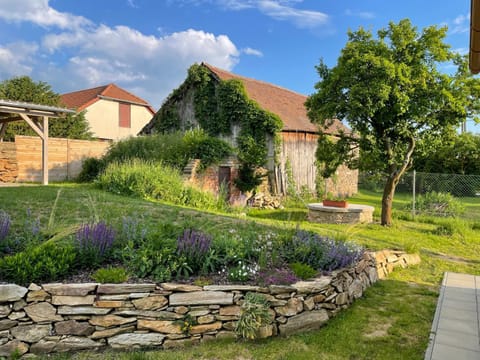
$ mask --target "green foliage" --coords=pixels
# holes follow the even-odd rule
[[[28,248],[21,252],[12,255],[6,256],[0,259],[0,278],[5,281],[8,281],[23,285],[44,280],[53,281],[60,279],[70,273],[74,270],[77,256],[74,246],[62,244],[61,246],[52,242],[48,242],[38,246]]]
[[[106,268],[101,268],[95,271],[91,276],[93,280],[99,283],[120,283],[128,281],[128,276],[125,269],[121,267],[108,267]]]
[[[178,205],[183,205],[206,209],[225,209],[227,206],[223,198],[217,197],[210,193],[202,191],[192,186],[184,185],[183,181],[179,172],[175,169],[160,163],[147,162],[138,160],[134,160],[121,163],[110,163],[97,181],[99,187],[110,192],[130,196],[135,196],[146,199],[152,199],[159,200]]]
[[[225,81],[214,78],[208,68],[201,65],[195,64],[190,67],[187,78],[183,84],[171,94],[156,116],[154,128],[161,131],[173,131],[182,127],[179,123],[177,117],[167,114],[172,109],[182,96],[186,96],[192,89],[195,113],[195,117],[202,129],[211,136],[231,135],[233,125],[241,126],[241,130],[238,139],[238,156],[242,164],[242,170],[239,175],[238,185],[240,190],[247,191],[254,189],[261,181],[255,171],[260,167],[265,166],[267,159],[267,139],[270,138],[278,143],[278,138],[275,134],[282,129],[282,123],[278,116],[262,109],[258,104],[248,98],[243,84],[240,80],[234,79]],[[222,154],[218,146],[209,141],[206,149],[202,146],[200,154],[204,154],[209,158],[208,154],[213,151],[208,148],[213,148],[216,157]],[[183,123],[183,130],[187,130],[188,126]]]
[[[272,320],[271,315],[269,312],[269,308],[270,304],[262,294],[248,292],[245,296],[241,308],[241,313],[235,329],[237,335],[243,338],[252,340],[256,338],[259,330],[262,326],[269,324]]]
[[[210,165],[218,163],[223,159],[232,154],[233,150],[228,143],[218,138],[207,135],[206,132],[200,129],[194,129],[186,132],[183,138],[187,151],[189,159],[201,159],[201,169],[204,169]]]
[[[106,165],[117,162],[120,163],[136,159],[140,159],[151,162],[161,162],[166,165],[180,170],[184,168],[189,159],[187,147],[183,140],[183,134],[178,132],[166,134],[149,136],[132,137],[113,143],[106,154],[103,159]]]
[[[0,82],[0,98],[15,101],[27,102],[44,105],[58,107],[63,106],[60,99],[60,95],[54,92],[49,84],[41,81],[35,83],[29,76],[20,76]],[[56,137],[78,139],[90,139],[91,135],[88,123],[83,112],[74,115],[70,114],[60,119],[52,119],[49,123],[49,137]],[[23,121],[17,121],[8,124],[5,134],[5,140],[13,141],[15,135],[23,135],[36,136],[36,133]]]
[[[105,167],[105,162],[101,159],[91,157],[84,160],[82,165],[82,169],[80,173],[77,178],[77,182],[93,182],[96,178]]]
[[[417,213],[428,215],[432,215],[446,217],[457,217],[465,212],[465,208],[459,200],[450,194],[432,191],[423,195],[418,195],[415,200],[415,209]],[[412,210],[412,204],[408,204],[405,209]]]
[[[314,277],[318,274],[318,271],[310,266],[310,265],[297,262],[289,264],[289,266],[295,275],[296,276],[303,280],[304,280],[310,279]]]
[[[460,134],[454,133],[430,140],[419,149],[419,153],[415,161],[415,169],[422,172],[460,174],[480,175],[480,134],[464,133]],[[471,190],[468,194],[472,194]]]
[[[348,34],[349,38],[341,53],[336,66],[330,69],[321,61],[317,68],[321,80],[315,85],[317,92],[306,101],[309,118],[325,129],[332,125],[332,119],[346,120],[356,135],[339,132],[337,142],[329,142],[321,138],[319,146],[324,150],[318,154],[318,160],[326,165],[327,173],[331,173],[335,166],[344,162],[353,167],[380,172],[387,175],[386,179],[381,220],[382,225],[391,225],[391,209],[395,187],[404,173],[412,164],[412,155],[417,143],[428,137],[440,136],[443,132],[466,118],[468,108],[473,116],[476,112],[476,106],[468,106],[466,92],[473,88],[471,84],[478,84],[478,80],[469,79],[468,84],[465,77],[447,75],[437,70],[438,64],[456,59],[455,54],[444,41],[448,29],[431,26],[420,32],[406,19],[396,24],[391,22],[386,29],[379,30],[377,38],[362,28]],[[356,148],[360,150],[359,162],[349,162],[351,151]]]

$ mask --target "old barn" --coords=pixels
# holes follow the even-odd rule
[[[310,122],[304,104],[307,97],[284,88],[268,83],[234,74],[205,63],[201,63],[202,68],[208,76],[216,90],[211,92],[212,96],[218,96],[218,85],[232,80],[240,81],[243,85],[246,95],[263,109],[278,116],[283,124],[278,134],[280,141],[275,144],[274,136],[267,135],[268,156],[265,165],[269,172],[270,189],[273,193],[285,194],[288,189],[315,191],[317,186],[324,186],[324,182],[317,180],[317,170],[315,162],[315,152],[317,147],[318,129],[316,125]],[[172,130],[186,130],[197,127],[202,127],[197,115],[195,99],[196,92],[200,91],[196,86],[196,82],[191,80],[189,75],[183,84],[168,97],[161,108],[140,133],[145,135]],[[351,194],[357,192],[357,171],[348,169],[342,166],[338,170],[333,180],[329,180],[327,191],[345,194]],[[231,184],[235,174],[236,162],[230,159],[209,172],[209,187],[226,179]],[[237,120],[231,122],[229,132],[220,136],[235,146],[237,138],[241,131],[242,121]],[[339,121],[335,121],[326,132],[334,137],[339,130],[350,131]],[[210,114],[212,121],[218,121],[214,114]]]

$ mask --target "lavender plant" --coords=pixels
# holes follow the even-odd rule
[[[177,238],[177,255],[184,258],[194,273],[200,271],[203,267],[205,258],[209,252],[212,242],[212,238],[208,235],[202,232],[191,229],[185,229],[182,235]]]
[[[297,230],[293,237],[285,241],[283,245],[283,253],[285,260],[289,263],[297,262],[309,265],[318,270],[329,271],[348,266],[359,260],[363,254],[364,249],[348,243],[337,241],[328,237],[301,230]]]
[[[9,215],[9,214],[2,210],[0,210],[0,242],[1,242],[6,239],[6,238],[9,233],[10,228],[11,224],[11,219]]]
[[[296,282],[300,280],[293,272],[291,269],[284,267],[276,268],[271,268],[263,269],[258,273],[257,278],[258,283],[263,286],[276,285],[289,285]]]
[[[109,253],[115,240],[116,234],[113,228],[105,223],[104,221],[99,221],[101,222],[90,224],[83,224],[77,231],[75,237],[77,247],[80,253],[80,265],[86,266],[95,266],[101,263]]]

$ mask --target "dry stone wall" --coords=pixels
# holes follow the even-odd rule
[[[243,298],[248,291],[262,293],[270,302],[270,311],[273,321],[259,329],[258,338],[280,335],[287,336],[296,332],[317,329],[363,294],[364,290],[397,266],[405,266],[420,259],[400,252],[384,252],[368,253],[356,265],[310,281],[301,281],[288,286],[273,285],[266,287],[243,285],[221,285],[199,286],[169,283],[155,284],[101,284],[93,283],[71,284],[32,284],[27,288],[13,284],[0,285],[0,356],[9,357],[14,351],[18,354],[41,354],[103,348],[125,349],[148,347],[170,348],[179,347],[217,338],[235,337],[235,325],[241,315]]]
[[[0,142],[0,182],[15,182],[18,175],[18,166],[16,156],[16,152],[15,143],[7,142]]]

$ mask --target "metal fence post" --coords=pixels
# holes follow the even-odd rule
[[[415,206],[416,184],[416,170],[413,170],[413,178],[412,185],[413,183],[412,194],[412,216],[415,217]]]

